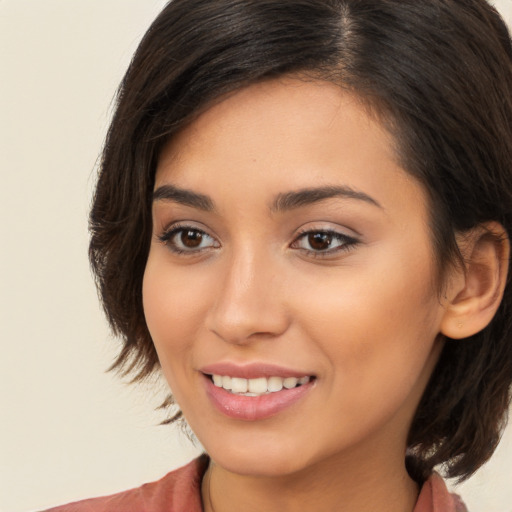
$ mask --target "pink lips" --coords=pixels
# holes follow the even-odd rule
[[[299,378],[310,374],[269,364],[253,364],[240,366],[229,363],[219,363],[203,367],[200,371],[205,375],[204,382],[207,395],[216,409],[228,417],[239,420],[252,421],[262,420],[273,416],[293,405],[307,395],[312,389],[315,383],[315,378],[306,384],[290,389],[284,388],[280,391],[253,397],[234,394],[220,387],[215,386],[210,378],[212,374],[251,379],[261,377],[279,376],[283,378],[290,377],[295,377]]]
[[[283,378],[292,377],[302,377],[307,375],[311,375],[310,373],[291,369],[272,364],[264,363],[253,363],[244,365],[240,365],[227,362],[222,363],[217,363],[205,366],[199,369],[202,373],[210,375],[216,374],[219,375],[228,375],[232,377],[236,377],[249,379],[261,377],[267,377],[278,376]]]

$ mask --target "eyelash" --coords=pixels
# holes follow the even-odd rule
[[[289,247],[300,250],[315,258],[326,258],[343,251],[348,251],[354,248],[359,242],[356,238],[328,229],[308,229],[299,233]],[[169,248],[169,250],[178,255],[195,255],[208,249],[220,247],[220,244],[206,232],[194,226],[177,224],[158,236],[158,240]],[[188,232],[192,232],[202,237],[210,238],[214,243],[206,247],[202,247],[185,249],[179,248],[173,240],[178,234]],[[298,244],[303,240],[312,235],[319,235],[330,238],[327,250],[317,250],[298,247]],[[337,241],[339,245],[333,248],[329,248],[333,241]],[[204,240],[200,240],[200,244]]]
[[[158,236],[158,240],[169,248],[174,254],[193,255],[198,254],[198,253],[210,248],[216,248],[220,245],[208,233],[194,226],[186,225],[180,225],[178,224],[167,230],[165,232]],[[202,237],[207,237],[213,240],[215,242],[210,246],[201,248],[183,249],[179,248],[173,240],[179,233],[183,234],[188,231],[199,235]]]
[[[359,240],[355,238],[333,230],[325,229],[308,229],[301,232],[295,239],[290,246],[293,248],[301,241],[312,235],[321,235],[330,237],[329,246],[334,241],[340,242],[338,246],[334,248],[328,248],[325,250],[316,250],[297,247],[298,249],[302,250],[312,257],[319,258],[326,258],[334,255],[340,252],[346,252],[352,249],[359,244]]]

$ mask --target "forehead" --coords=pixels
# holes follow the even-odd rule
[[[222,98],[179,133],[166,145],[160,156],[156,178],[156,187],[169,182],[207,194],[219,186],[247,196],[255,195],[259,184],[269,192],[277,194],[290,190],[317,186],[342,185],[363,191],[373,197],[386,195],[386,201],[392,201],[404,192],[397,185],[405,183],[423,204],[423,192],[417,181],[402,169],[396,154],[394,140],[358,97],[329,82],[285,77],[255,84]]]

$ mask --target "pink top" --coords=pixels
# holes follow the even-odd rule
[[[208,459],[205,455],[194,460],[185,466],[168,474],[156,482],[145,484],[138,488],[108,496],[90,499],[50,509],[42,512],[202,512],[201,491],[201,480],[208,464]],[[467,512],[466,508],[458,496],[449,493],[443,480],[439,475],[434,474],[424,484],[413,512]]]
[[[434,473],[424,484],[422,488],[416,505],[413,512],[467,512],[467,508],[461,500],[459,496],[455,494],[450,494],[447,489],[444,481],[438,474]]]

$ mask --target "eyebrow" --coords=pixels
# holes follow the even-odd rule
[[[359,200],[383,209],[383,208],[375,199],[363,192],[359,191],[347,186],[325,186],[321,187],[306,188],[278,194],[270,207],[272,212],[284,212],[319,202],[327,199],[339,197],[342,198]],[[153,201],[167,200],[209,212],[215,210],[214,203],[210,197],[190,190],[179,188],[173,185],[168,184],[158,187],[153,193]]]
[[[325,200],[338,197],[340,198],[360,200],[377,207],[383,209],[379,202],[370,196],[363,192],[359,191],[347,186],[326,186],[322,187],[307,188],[285,193],[282,193],[277,196],[270,209],[276,212],[284,212]]]
[[[178,188],[172,185],[164,185],[157,188],[153,193],[153,201],[165,200],[169,201],[173,201],[178,203],[205,211],[213,211],[215,208],[212,200],[208,196],[185,189]]]

